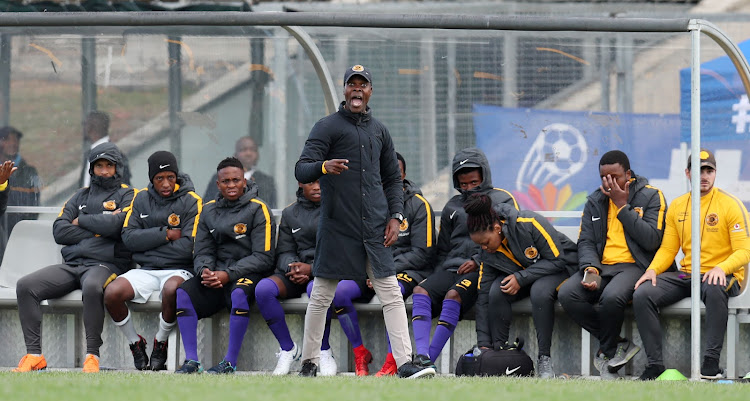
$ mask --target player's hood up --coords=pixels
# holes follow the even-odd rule
[[[463,193],[460,189],[457,174],[459,171],[465,168],[479,168],[482,176],[482,183],[476,188],[472,189],[469,193],[483,191],[485,191],[492,188],[492,184],[491,173],[488,160],[482,150],[475,148],[466,148],[459,151],[453,158],[452,169],[453,184],[455,189]]]
[[[104,142],[91,150],[89,154],[89,173],[92,183],[107,188],[114,188],[119,187],[122,181],[123,167],[123,157],[121,152],[117,146],[110,142]],[[115,175],[107,178],[99,177],[94,175],[94,163],[101,159],[108,160],[115,164]]]

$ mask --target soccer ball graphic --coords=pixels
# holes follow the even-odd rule
[[[561,174],[569,170],[578,166],[582,167],[586,160],[586,143],[580,131],[571,125],[560,123],[555,123],[548,126],[541,130],[545,137],[543,150],[546,161],[554,160],[554,163],[549,167],[557,173]]]
[[[526,156],[516,179],[516,189],[523,192],[530,183],[541,188],[547,181],[557,186],[580,171],[584,166],[587,160],[587,152],[588,148],[584,137],[578,129],[571,125],[563,123],[554,123],[546,126],[540,131]]]

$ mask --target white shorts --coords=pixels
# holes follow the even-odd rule
[[[132,269],[118,277],[127,279],[134,291],[134,299],[130,302],[139,303],[146,303],[154,291],[159,293],[159,300],[161,300],[161,291],[167,280],[176,276],[181,277],[185,280],[192,278],[193,274],[185,270],[180,269],[158,270]]]

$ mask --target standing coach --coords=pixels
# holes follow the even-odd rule
[[[386,127],[372,116],[372,110],[366,106],[372,93],[372,76],[368,69],[360,65],[353,65],[344,75],[344,101],[337,112],[318,121],[311,131],[295,169],[295,176],[300,183],[307,183],[320,180],[322,196],[321,211],[313,269],[315,279],[306,314],[301,376],[316,376],[326,313],[332,301],[339,280],[357,280],[369,277],[382,304],[386,327],[389,334],[400,377],[409,378],[435,375],[435,368],[418,366],[410,361],[411,345],[405,308],[397,280],[391,245],[396,242],[403,217],[403,195],[402,182],[392,139]]]

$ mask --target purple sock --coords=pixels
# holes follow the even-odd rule
[[[329,341],[330,333],[331,329],[332,313],[332,308],[329,308],[327,312],[326,319],[326,323],[321,343],[321,350],[327,350],[331,348]]]
[[[197,346],[197,330],[198,320],[196,312],[189,296],[181,287],[176,290],[176,300],[177,320],[183,345],[185,352],[185,359],[198,361]]]
[[[433,337],[429,350],[433,362],[438,358],[445,344],[454,332],[459,319],[461,306],[460,302],[450,299],[444,299],[442,307],[442,311],[436,328]]]
[[[283,351],[289,351],[293,348],[294,344],[285,320],[285,315],[282,307],[278,299],[279,293],[278,284],[274,281],[265,277],[257,285],[255,291],[256,302],[265,321],[275,337],[278,341],[280,346]]]
[[[242,289],[237,288],[231,292],[232,308],[229,321],[229,342],[226,355],[224,360],[236,366],[238,356],[249,322],[249,306],[247,297]]]
[[[425,355],[429,355],[430,335],[432,315],[431,314],[431,300],[429,296],[421,293],[414,293],[413,297],[412,324],[417,354]]]
[[[391,345],[388,334],[387,329],[386,330],[386,339],[388,347],[388,353],[392,353],[392,350]],[[402,295],[404,295],[406,293],[406,289],[404,285],[401,281],[398,281],[399,287]]]
[[[353,305],[352,301],[361,296],[361,290],[355,281],[351,280],[341,280],[337,286],[335,296],[333,300],[333,307],[343,330],[346,336],[354,349],[362,345],[362,340],[357,313]]]
[[[326,350],[330,349],[330,345],[329,340],[331,327],[332,311],[330,307],[326,315],[326,322],[324,331],[321,343],[321,350]],[[315,280],[310,280],[306,288],[306,292],[309,298],[313,287],[313,281]]]

